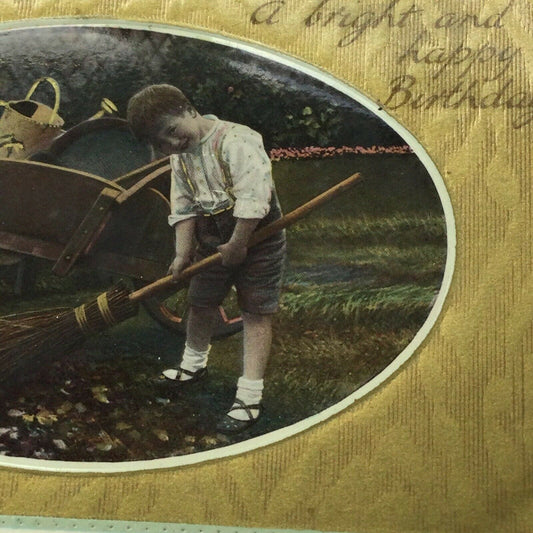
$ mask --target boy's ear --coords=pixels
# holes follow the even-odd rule
[[[192,118],[196,118],[198,115],[198,113],[194,107],[190,106],[187,109],[187,110],[190,114]]]

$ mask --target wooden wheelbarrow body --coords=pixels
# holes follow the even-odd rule
[[[174,255],[174,231],[168,226],[170,178],[168,158],[150,162],[151,152],[132,137],[125,119],[107,117],[85,121],[68,130],[54,141],[45,151],[32,156],[33,161],[9,161],[0,159],[0,257],[7,257],[11,263],[14,257],[43,258],[52,262],[52,270],[59,275],[66,275],[76,264],[131,278],[137,287],[164,276]],[[162,295],[144,300],[143,305],[151,316],[162,325],[179,334],[185,331],[183,316],[186,310],[178,303]],[[228,317],[221,306],[219,322],[215,329],[215,339],[230,335],[241,329],[241,317]],[[16,280],[24,277],[27,261],[21,260]]]
[[[169,175],[170,169],[166,161],[155,162],[130,173],[117,180],[110,180],[77,170],[31,161],[0,160],[0,249],[46,259],[54,262],[53,271],[59,275],[66,275],[75,264],[86,264],[99,269],[144,280],[156,279],[165,273],[172,256],[174,246],[172,231],[167,224]]]

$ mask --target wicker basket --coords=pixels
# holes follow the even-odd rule
[[[60,91],[58,83],[53,79],[48,77],[44,77],[37,80],[29,90],[24,100],[20,100],[5,102],[0,102],[0,106],[4,106],[4,111],[0,119],[0,158],[19,159],[26,159],[34,153],[47,148],[55,137],[62,133],[63,120],[58,114],[60,99]],[[39,102],[30,99],[37,88],[44,81],[48,82],[53,87],[55,94],[55,103],[53,109]]]

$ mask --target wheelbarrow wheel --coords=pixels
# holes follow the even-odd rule
[[[143,300],[142,304],[150,317],[166,328],[185,337],[188,311],[188,306],[185,295],[185,291],[180,291],[178,294],[166,295],[159,297],[153,297]],[[223,306],[219,307],[213,335],[213,340],[219,340],[225,338],[242,331],[242,319],[237,308],[234,294],[230,294]],[[135,288],[140,288],[145,284],[140,280],[133,280]]]

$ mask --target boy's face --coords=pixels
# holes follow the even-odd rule
[[[201,126],[201,116],[195,112],[187,111],[180,115],[163,115],[158,121],[154,129],[154,133],[151,139],[151,143],[156,151],[162,154],[167,155],[189,151],[197,145],[203,136],[203,132]]]

